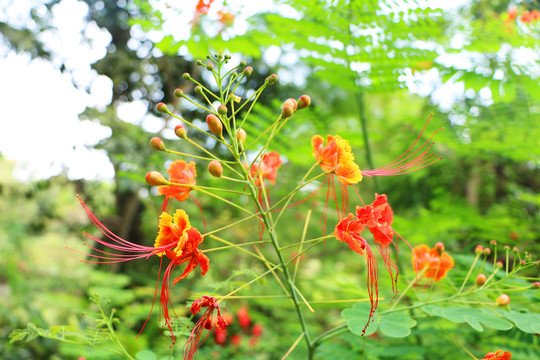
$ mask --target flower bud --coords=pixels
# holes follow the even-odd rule
[[[252,335],[256,337],[258,337],[262,335],[263,327],[261,324],[257,323],[253,325],[252,331]]]
[[[226,54],[225,57],[226,60],[230,60],[231,59],[231,55],[230,54]]]
[[[252,74],[253,70],[254,69],[250,66],[246,67],[243,71],[244,76],[248,77],[249,76]]]
[[[291,98],[288,98],[284,103],[282,107],[284,108],[284,107],[288,106],[292,107],[293,110],[296,110],[297,106],[297,101],[295,99]]]
[[[231,340],[231,345],[235,346],[239,346],[241,344],[242,340],[242,336],[239,334],[233,334],[231,337],[230,342]]]
[[[214,69],[214,64],[213,66],[212,62],[207,62],[206,67],[207,70],[209,71],[213,71]]]
[[[278,76],[275,74],[273,74],[266,78],[266,79],[269,85],[271,85],[275,84],[278,80]]]
[[[217,177],[217,178],[221,177],[223,170],[223,168],[221,164],[218,160],[214,160],[209,163],[208,170],[212,176]]]
[[[203,92],[202,86],[198,85],[194,88],[195,93],[202,94]]]
[[[499,306],[505,306],[509,304],[510,300],[510,299],[509,295],[505,294],[501,294],[496,300],[496,304]]]
[[[510,250],[510,246],[509,245],[505,245],[504,248],[504,249],[509,251]]]
[[[164,143],[161,138],[157,137],[153,137],[150,141],[150,147],[155,150],[157,151],[161,151],[165,150],[165,146]]]
[[[502,268],[503,266],[503,262],[501,261],[497,261],[496,263],[496,267],[498,268]]]
[[[218,108],[218,113],[221,115],[226,115],[227,113],[227,106],[225,105],[220,105]]]
[[[540,282],[537,281],[535,282],[530,286],[534,289],[540,289]]]
[[[526,260],[521,260],[520,263],[522,265],[526,265],[527,264]]]
[[[518,253],[519,251],[518,247],[513,247],[513,252]]]
[[[246,131],[243,129],[239,129],[236,136],[239,143],[242,144],[244,143],[247,137]]]
[[[233,70],[231,73],[231,76],[235,77],[239,76],[238,75],[237,71]]]
[[[303,95],[299,98],[298,103],[298,109],[303,109],[310,106],[311,101],[309,96],[307,95]]]
[[[158,112],[164,113],[168,113],[169,111],[165,103],[161,102],[157,104],[156,108]]]
[[[247,63],[245,62],[247,61],[242,60],[241,62],[240,60],[239,66],[244,67],[245,67]]]
[[[241,101],[241,97],[233,94],[231,96],[231,101],[233,101],[237,103],[240,103]]]
[[[206,121],[210,131],[216,135],[220,136],[222,133],[222,124],[220,119],[216,116],[212,114],[210,114],[206,117]]]
[[[284,106],[282,112],[281,117],[285,119],[288,118],[290,118],[294,113],[294,109],[290,106]]]
[[[190,74],[186,72],[186,73],[183,74],[182,77],[184,80],[190,80],[191,78]]]
[[[177,97],[182,97],[184,96],[183,91],[182,89],[178,88],[174,90],[174,95]]]
[[[483,274],[479,274],[476,279],[476,286],[480,287],[481,286],[485,284],[487,279],[485,275]]]
[[[441,255],[444,251],[445,247],[444,249],[444,244],[442,242],[438,242],[435,244],[435,248],[438,254]]]
[[[496,240],[490,240],[490,245],[492,246],[496,246],[497,244]]]
[[[154,186],[158,186],[167,185],[167,181],[164,176],[160,173],[156,171],[151,171],[146,174],[145,179],[145,180],[149,185]]]
[[[482,254],[484,249],[482,245],[478,245],[475,247],[475,251],[476,255],[480,255]]]
[[[241,308],[237,310],[237,317],[239,325],[243,328],[248,328],[251,323],[251,318],[249,314],[248,309],[244,307]]]
[[[199,65],[203,65],[204,64],[202,60],[201,59],[197,59],[196,64]]]
[[[484,248],[483,252],[484,256],[489,256],[491,253],[491,249],[489,248]]]
[[[187,137],[187,132],[184,126],[182,125],[176,125],[174,129],[175,134],[180,138],[182,139],[186,139]]]

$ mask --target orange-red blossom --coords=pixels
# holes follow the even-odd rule
[[[250,169],[249,168],[251,177],[255,179],[255,185],[259,187],[263,184],[261,184],[261,179],[268,179],[273,186],[277,176],[277,170],[282,166],[282,161],[280,156],[277,152],[273,151],[268,153],[263,156],[262,161],[256,163],[252,165]]]
[[[426,269],[424,276],[428,278],[432,278],[436,281],[438,281],[445,277],[448,271],[454,267],[454,259],[446,252],[439,253],[435,247],[430,249],[427,245],[423,244],[414,248],[413,266],[417,271],[419,270]]]
[[[169,175],[169,182],[194,186],[196,183],[196,177],[195,162],[190,162],[188,163],[182,160],[177,160],[172,163],[167,171]],[[192,188],[190,187],[175,185],[168,185],[166,186],[161,186],[157,189],[160,195],[165,195],[166,198],[174,198],[179,201],[183,201],[187,199]]]
[[[507,351],[498,350],[495,353],[491,352],[487,353],[481,360],[509,360],[512,358],[512,354],[511,353]]]
[[[326,146],[324,143],[324,139],[319,135],[314,135],[311,142],[313,147],[313,154],[323,171],[328,172],[334,172],[341,184],[346,185],[356,184],[362,180],[362,173],[358,165],[354,161],[354,156],[352,153],[351,148],[347,140],[342,139],[339,135],[327,135]]]

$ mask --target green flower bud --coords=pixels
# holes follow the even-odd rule
[[[195,93],[202,94],[203,92],[202,86],[198,85],[194,88]]]
[[[161,151],[165,150],[165,147],[164,143],[161,138],[157,137],[153,137],[152,139],[151,137],[150,144],[151,148],[157,151]]]
[[[288,105],[283,107],[281,117],[285,119],[288,118],[289,118],[294,114],[294,110],[290,105],[289,107]]]
[[[250,66],[249,66],[245,68],[244,68],[243,72],[244,76],[248,77],[249,76],[252,74],[253,70],[254,69]]]
[[[212,62],[207,62],[206,67],[206,68],[208,71],[212,71],[214,70],[214,66]]]
[[[275,74],[274,74],[270,75],[270,76],[266,78],[266,82],[267,81],[269,85],[271,85],[275,84],[278,80],[278,76]]]
[[[185,80],[190,80],[191,78],[190,74],[186,72],[186,73],[183,74],[182,78]]]
[[[218,113],[221,115],[226,115],[228,110],[227,111],[227,106],[225,105],[220,105],[218,108]]]
[[[174,90],[174,95],[177,97],[183,97],[184,95],[183,90],[179,88],[178,88]]]
[[[247,137],[246,131],[243,129],[239,129],[236,136],[239,143],[242,144],[244,143]]]
[[[184,126],[182,125],[176,125],[174,129],[175,134],[180,138],[182,139],[186,139],[187,137],[187,132]]]
[[[245,63],[247,62],[243,60],[239,62],[241,63],[239,64],[241,67],[245,67],[247,63]]]
[[[156,108],[158,112],[165,113],[169,113],[169,111],[166,104],[162,102],[161,102],[157,104]]]

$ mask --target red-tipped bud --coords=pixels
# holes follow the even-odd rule
[[[182,77],[184,80],[189,80],[191,79],[191,75],[190,74],[186,72],[186,73],[183,74]]]
[[[484,253],[483,252],[484,249],[482,245],[478,245],[475,247],[475,251],[476,255],[480,255]]]
[[[535,282],[530,286],[534,289],[540,289],[540,282],[537,281]]]
[[[510,250],[510,246],[509,245],[505,245],[504,248],[504,249],[509,251]]]
[[[225,105],[220,105],[218,108],[218,113],[221,115],[226,115],[228,110],[227,111],[227,106]]]
[[[521,260],[520,263],[522,265],[526,265],[527,264],[526,260]]]
[[[499,306],[505,306],[509,304],[510,303],[510,299],[509,295],[505,294],[501,294],[496,300],[496,304]]]
[[[299,98],[298,103],[298,109],[303,109],[310,106],[311,102],[311,100],[309,96],[307,95],[303,95]]]
[[[194,88],[195,93],[202,94],[203,92],[202,86],[198,85]]]
[[[226,344],[227,336],[227,331],[219,328],[216,328],[214,332],[214,337],[216,344],[223,346]]]
[[[243,308],[238,309],[236,316],[237,315],[239,325],[243,328],[248,328],[251,323],[251,319],[248,312],[247,308]]]
[[[443,243],[442,242],[438,242],[435,244],[435,248],[438,254],[441,255],[444,251],[445,248]]]
[[[157,111],[163,113],[167,113],[169,112],[166,104],[162,102],[159,102],[156,107]]]
[[[282,118],[287,119],[285,118],[290,118],[294,113],[294,109],[290,106],[284,106],[281,114]]]
[[[217,177],[221,177],[223,170],[223,168],[221,164],[218,160],[214,160],[209,163],[208,170],[212,176]]]
[[[518,253],[519,251],[518,247],[513,247],[513,252]]]
[[[206,68],[208,71],[212,71],[214,70],[214,66],[212,62],[207,62],[206,67]]]
[[[297,106],[297,101],[295,99],[291,98],[288,98],[283,104],[282,108],[288,106],[292,107],[293,110],[296,110]]]
[[[253,325],[252,331],[252,335],[256,337],[258,337],[262,335],[263,330],[263,326],[261,324],[257,323]]]
[[[247,63],[245,62],[247,61],[242,60],[241,62],[240,60],[239,66],[244,67],[245,67]]]
[[[242,340],[242,336],[238,334],[235,334],[231,336],[231,345],[235,346],[239,346],[241,344]]]
[[[243,71],[244,76],[248,77],[249,76],[252,74],[253,70],[254,69],[250,66],[246,67]]]
[[[174,90],[174,95],[177,97],[183,97],[184,95],[183,90],[179,88],[178,88]]]
[[[498,244],[497,243],[496,240],[490,240],[490,245],[494,247]]]
[[[266,79],[269,85],[271,85],[275,84],[278,80],[278,76],[275,74],[273,74],[266,78]]]
[[[483,286],[486,283],[487,279],[485,275],[483,274],[479,274],[476,279],[476,286],[481,287],[479,286]]]
[[[491,249],[489,248],[484,248],[483,252],[484,256],[489,256],[491,253]]]
[[[211,132],[219,136],[222,134],[222,124],[220,119],[216,116],[212,114],[209,114],[206,119],[207,124]]]
[[[151,171],[146,174],[145,179],[145,180],[149,185],[154,186],[160,186],[167,185],[167,181],[164,176],[160,173],[156,171]]]
[[[151,137],[150,144],[151,148],[158,151],[162,151],[165,150],[165,146],[164,143],[161,138],[157,137],[153,137],[152,139]]]
[[[197,65],[204,65],[203,61],[201,59],[197,59],[196,62]]]
[[[502,268],[503,266],[503,262],[501,261],[497,261],[496,263],[496,267],[498,268]]]
[[[245,130],[243,129],[239,129],[236,136],[239,143],[242,144],[244,143],[247,137],[247,134]]]
[[[180,138],[182,139],[186,139],[187,137],[187,132],[186,128],[182,125],[176,125],[174,129],[175,134]]]

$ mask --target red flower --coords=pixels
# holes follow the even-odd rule
[[[387,197],[385,194],[381,195],[376,194],[376,199],[372,204],[362,207],[357,206],[357,217],[362,224],[368,227],[369,231],[373,234],[375,242],[383,246],[389,245],[392,241],[394,233],[391,226],[393,219],[393,212],[387,201]]]
[[[199,0],[196,6],[196,8],[195,10],[197,14],[207,14],[211,5],[212,4],[214,0]]]
[[[173,286],[184,278],[199,265],[201,269],[201,274],[205,275],[209,268],[209,259],[198,248],[204,239],[198,230],[191,226],[187,214],[182,210],[177,210],[174,216],[164,213],[160,215],[159,230],[153,247],[145,246],[133,243],[121,238],[113,233],[100,222],[79,197],[81,204],[94,225],[109,239],[103,240],[84,232],[84,235],[105,247],[121,253],[114,253],[96,248],[86,243],[84,245],[98,253],[96,254],[86,254],[98,260],[83,260],[83,262],[94,263],[115,263],[150,257],[156,255],[162,258],[160,265],[154,298],[154,303],[161,280],[160,305],[160,313],[171,333],[171,338],[174,344],[175,338],[172,329],[172,322],[169,312],[170,297],[169,292],[171,274],[178,265],[189,262],[182,274],[173,280]],[[162,280],[160,277],[164,254],[171,261],[165,270]],[[141,333],[149,319],[153,309],[153,304],[150,312],[139,334]]]
[[[241,327],[245,329],[249,327],[251,323],[251,317],[249,316],[248,309],[244,307],[238,309],[237,314],[238,322]]]
[[[497,350],[495,353],[491,352],[487,353],[482,359],[483,360],[509,360],[512,358],[512,354],[511,353],[507,351]]]
[[[214,297],[204,295],[202,298],[198,299],[193,302],[190,310],[192,315],[195,315],[201,311],[201,308],[207,308],[200,319],[196,323],[185,346],[184,353],[184,359],[190,360],[195,358],[198,349],[206,339],[208,337],[209,331],[201,343],[200,340],[202,333],[205,329],[211,330],[213,327],[213,314],[216,309],[217,311],[217,316],[215,326],[221,330],[226,330],[228,324],[225,319],[221,315],[219,306]]]
[[[277,152],[273,151],[264,155],[261,162],[258,162],[252,165],[250,169],[250,173],[251,177],[255,179],[255,185],[259,187],[262,185],[261,182],[265,178],[269,180],[272,185],[275,185],[275,180],[277,176],[277,170],[281,167],[282,163],[280,156]]]
[[[196,178],[195,162],[186,163],[184,160],[177,160],[172,163],[167,171],[169,173],[170,177],[169,181],[178,184],[195,185],[196,183],[195,176]],[[169,185],[165,186],[161,186],[157,189],[160,195],[165,195],[167,199],[173,197],[179,201],[183,201],[187,199],[192,188],[178,185]]]
[[[446,252],[439,253],[435,247],[431,249],[426,245],[422,244],[414,248],[413,266],[417,271],[422,269],[427,268],[426,272],[424,276],[428,278],[432,278],[436,281],[438,281],[445,277],[448,271],[454,267],[454,259]]]

